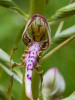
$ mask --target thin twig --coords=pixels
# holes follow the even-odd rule
[[[39,63],[42,63],[44,61],[53,54],[61,48],[67,44],[75,38],[75,35],[72,36],[59,45],[52,50],[46,55],[42,58],[41,59]]]
[[[13,78],[19,82],[21,84],[22,84],[22,80],[13,72],[11,71],[2,64],[0,62],[0,66],[7,74],[11,76],[14,75],[14,77]]]
[[[55,37],[60,33],[64,24],[64,21],[61,21],[56,32]]]
[[[75,0],[70,0],[70,4],[72,4],[74,1]]]
[[[60,33],[64,24],[64,21],[61,21],[56,32],[55,37]],[[74,0],[70,0],[69,4],[72,4]]]
[[[12,75],[10,79],[10,81],[7,93],[7,100],[11,100],[11,91],[13,83],[13,76],[15,75]]]

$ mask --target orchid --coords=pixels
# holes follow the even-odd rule
[[[62,75],[60,70],[56,67],[49,68],[52,66],[48,65],[48,68],[44,65],[41,64],[45,61],[47,63],[46,59],[48,58],[55,53],[64,46],[66,45],[74,39],[75,39],[75,25],[72,26],[62,31],[62,29],[66,20],[67,19],[71,17],[75,14],[75,3],[73,3],[73,0],[70,1],[69,5],[66,6],[59,9],[55,12],[55,14],[48,18],[44,16],[45,9],[44,11],[45,5],[50,1],[46,0],[31,0],[30,3],[30,9],[29,14],[26,13],[21,10],[16,4],[16,3],[11,0],[0,0],[0,6],[2,6],[6,8],[8,8],[12,11],[17,12],[16,15],[20,15],[20,19],[23,26],[17,37],[14,47],[12,50],[10,55],[5,52],[4,50],[0,49],[0,66],[10,77],[9,85],[7,89],[0,85],[0,96],[2,99],[3,100],[17,100],[13,92],[12,94],[13,82],[14,84],[13,79],[14,79],[19,83],[22,89],[20,92],[22,95],[20,99],[23,100],[71,100],[71,98],[75,99],[75,94],[73,93],[70,97],[66,98],[63,97],[63,94],[65,90],[66,86],[65,83],[66,85],[65,77]],[[17,50],[18,45],[20,42],[21,39],[22,41],[23,49],[20,50],[19,54],[16,55],[19,56],[21,51],[23,50],[20,64],[16,62],[13,57],[16,54],[14,54],[18,49]],[[59,25],[55,34],[53,38],[51,35],[51,27],[52,25],[56,25],[56,23],[59,23]],[[20,70],[20,67],[23,67],[23,71]],[[45,73],[45,68],[47,69],[49,70]],[[53,60],[57,58],[52,59],[52,63],[54,63]],[[63,65],[61,63],[60,67],[65,65]],[[19,17],[17,16],[18,17],[14,19],[16,19]],[[50,59],[49,62],[51,62]],[[22,40],[21,38],[22,36]]]
[[[49,37],[50,29],[48,23],[44,17],[40,15],[37,14],[37,15],[32,16],[32,17],[27,24],[27,25],[23,33],[23,40],[26,45],[30,45],[28,52],[28,53],[25,54],[25,56],[24,61],[26,65],[25,74],[25,82],[26,92],[27,96],[31,99],[33,99],[31,86],[32,74],[34,66],[36,69],[38,65],[38,69],[39,67],[38,61],[40,52],[43,52],[40,50],[45,50],[49,47],[50,41],[50,35]]]

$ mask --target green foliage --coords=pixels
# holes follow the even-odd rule
[[[8,85],[6,81],[7,81],[7,75],[8,73],[11,77],[13,73],[14,75],[14,79],[18,81],[20,84],[19,86],[23,85],[22,86],[22,95],[21,92],[21,88],[19,91],[19,87],[17,88],[12,89],[14,94],[15,94],[17,100],[29,100],[26,95],[25,92],[24,74],[25,69],[23,72],[18,68],[14,68],[13,71],[11,71],[9,70],[10,66],[10,58],[8,54],[6,53],[10,53],[14,45],[18,47],[18,49],[15,53],[13,58],[14,60],[14,61],[12,59],[12,63],[15,61],[16,62],[20,62],[21,55],[24,53],[25,46],[22,41],[21,37],[24,27],[26,23],[24,23],[24,26],[22,21],[28,22],[28,17],[33,15],[35,13],[44,14],[44,11],[45,10],[41,7],[43,6],[44,7],[46,5],[41,3],[40,2],[40,0],[39,1],[39,4],[38,4],[37,4],[38,0],[36,3],[36,5],[35,5],[33,5],[31,7],[29,12],[32,14],[28,16],[26,13],[25,13],[18,7],[16,5],[13,1],[9,0],[0,0],[0,6],[2,6],[4,7],[0,7],[0,48],[3,48],[1,49],[0,50],[0,71],[4,70],[3,71],[3,73],[4,74],[0,73],[0,84],[4,85],[5,87]],[[67,97],[73,90],[74,92],[75,80],[74,81],[75,76],[74,72],[75,70],[75,60],[74,62],[75,54],[75,39],[74,41],[70,43],[70,44],[63,48],[54,55],[53,55],[43,62],[42,65],[41,69],[43,69],[44,73],[49,69],[51,68],[49,67],[57,66],[59,70],[60,70],[64,77],[66,82],[66,90],[64,94],[64,97]],[[68,38],[75,34],[75,25],[72,24],[75,24],[74,20],[75,18],[73,15],[75,14],[75,3],[74,3],[57,10],[56,13],[51,17],[49,16],[50,18],[48,20],[51,25],[53,24],[54,26],[51,26],[52,32],[52,36],[56,34],[53,33],[55,33],[57,26],[57,25],[54,25],[54,24],[63,20],[65,21],[62,32],[59,33],[56,37],[54,36],[51,41],[51,48],[49,48],[49,50],[53,49],[55,45],[52,44],[57,44],[62,42],[66,40]],[[34,98],[38,98],[39,84],[39,78],[38,74],[34,72],[33,74],[32,85],[33,94]],[[63,6],[66,3],[64,2],[69,2],[69,0],[65,1],[66,0],[59,1],[61,0],[54,1],[56,0],[51,0],[46,7],[47,10],[49,6],[50,10],[51,9],[50,11],[53,12],[58,8]],[[7,10],[5,8],[8,8],[11,10],[18,12],[19,16],[20,14],[24,20],[20,20],[22,19],[20,18],[12,13],[11,13]],[[2,93],[2,97],[3,97],[4,97],[4,100],[6,100],[6,94],[7,88],[6,90],[2,90],[4,94],[4,95]],[[61,100],[74,100],[75,96],[73,96],[69,97]],[[14,86],[17,87],[17,84],[15,80],[14,82]],[[15,0],[17,4],[21,5],[20,4],[19,1]],[[29,4],[29,0],[25,0],[26,3]],[[25,6],[27,7],[28,6],[25,2]],[[46,15],[44,16],[46,16],[50,15],[46,13]],[[22,96],[21,98],[19,95],[20,93]],[[39,5],[40,3],[40,6],[36,6],[37,5]],[[1,98],[1,94],[0,94],[0,98]],[[49,51],[45,52],[48,53]],[[49,11],[45,11],[46,12],[48,12]],[[17,38],[17,39],[15,38],[16,36]],[[6,73],[4,73],[5,70]],[[62,2],[64,3],[60,3],[61,2]],[[22,81],[23,78],[23,83]],[[32,0],[34,1],[36,0]],[[60,4],[60,6],[58,5]],[[34,8],[36,7],[36,9]],[[41,10],[43,9],[43,11]],[[32,11],[34,10],[34,12]],[[21,28],[22,26],[22,30]],[[0,88],[1,90],[1,86]],[[33,7],[33,10],[32,9]],[[73,18],[70,18],[71,17]]]
[[[75,95],[73,95],[68,97],[64,99],[61,100],[75,100]]]
[[[10,56],[5,52],[1,49],[0,50],[0,63],[4,64],[6,66],[5,68],[2,64],[3,67],[2,68],[8,73],[8,70],[10,74],[9,75],[13,76],[12,75],[13,73],[9,70],[10,66]],[[23,76],[20,70],[18,69],[20,68],[14,68],[13,70],[18,76],[22,81]],[[12,59],[11,63],[13,64],[14,63]]]
[[[61,32],[56,36],[52,39],[51,44],[53,44],[60,43],[64,41],[71,36],[75,34],[75,25],[74,25],[70,27],[69,28],[64,30]]]
[[[59,9],[59,10],[56,11],[56,12],[52,17],[48,18],[48,23],[49,21],[51,25],[52,24],[54,23],[54,24],[61,21],[66,19],[70,17],[75,14],[75,3],[73,3],[69,5]]]
[[[7,89],[0,85],[0,96],[2,100],[7,100]],[[11,93],[11,98],[12,100],[16,100],[14,95],[12,94]]]
[[[0,96],[2,99],[3,100],[7,100],[7,98],[6,89],[2,86],[0,84]]]
[[[8,8],[14,11],[17,11],[19,14],[20,15],[26,20],[24,21],[28,21],[27,15],[18,8],[15,3],[11,0],[0,0],[0,5],[4,7]]]
[[[7,68],[3,65],[0,63],[0,67],[9,75],[11,76],[14,75],[14,79],[15,79],[21,84],[22,84],[22,80],[14,73]]]

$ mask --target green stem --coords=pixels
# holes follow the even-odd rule
[[[7,100],[12,100],[11,97],[11,91],[13,83],[13,76],[15,75],[12,75],[10,79],[10,81],[7,93]]]
[[[5,88],[1,85],[0,86],[0,100],[7,100],[7,89]],[[11,93],[11,98],[12,100],[16,100],[15,96]]]
[[[30,10],[29,14],[30,12],[30,17],[32,17],[32,15],[37,14],[44,15],[44,11],[46,0],[31,0],[30,5]]]
[[[46,55],[41,59],[39,63],[42,63],[44,61],[53,54],[61,48],[67,44],[74,39],[75,39],[75,35],[72,36],[66,40],[56,47]]]
[[[26,23],[28,20],[28,19],[27,15],[18,8],[15,7],[13,8],[12,9],[17,11],[23,18],[25,21]]]
[[[43,75],[41,73],[40,77],[41,75],[41,84],[39,94],[39,100],[44,100],[42,92],[42,85],[43,79]]]
[[[39,87],[40,77],[36,70],[34,68],[32,76],[32,91],[34,100],[37,100],[39,95]]]
[[[58,36],[61,31],[64,24],[64,21],[61,21],[56,32],[55,36],[56,38],[57,34]]]
[[[24,65],[23,72],[23,77],[22,90],[22,95],[21,100],[31,100],[26,96],[25,89],[25,69],[26,67]]]

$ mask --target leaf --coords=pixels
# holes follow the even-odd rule
[[[75,100],[75,95],[73,95],[68,97],[64,99],[61,100]]]
[[[7,89],[0,85],[0,96],[1,100],[7,100]],[[16,100],[14,95],[11,93],[11,100]]]
[[[0,5],[6,7],[7,8],[11,8],[16,6],[13,1],[9,0],[0,0]]]
[[[1,49],[0,50],[0,62],[4,64],[5,66],[9,67],[10,65],[10,58],[8,54]],[[11,61],[12,64],[15,62]]]
[[[13,76],[11,75],[15,76],[13,78],[19,82],[21,84],[22,84],[22,80],[14,73],[7,68],[2,64],[0,62],[0,66],[8,75]]]
[[[68,38],[75,34],[75,25],[72,26],[67,29],[66,29],[57,35],[52,39],[51,44],[60,43],[64,41]]]
[[[9,68],[10,68],[10,56],[5,52],[1,49],[0,50],[0,63],[1,63]],[[15,67],[13,70],[19,77],[22,81],[23,76],[21,70],[20,72],[19,68]],[[12,64],[15,62],[12,60],[11,63]]]
[[[27,15],[19,9],[15,3],[11,0],[0,0],[0,6],[2,6],[10,9],[19,13],[19,15],[21,15],[27,23],[28,20]]]
[[[72,26],[67,29],[66,29],[54,37],[51,41],[51,46],[55,45],[53,44],[58,44],[64,41],[70,37],[75,34],[75,25]],[[43,56],[46,54],[50,51],[51,47],[43,53]]]
[[[54,24],[61,21],[66,19],[70,17],[75,14],[75,3],[71,3],[73,4],[70,4],[62,8],[61,8],[58,10],[56,12],[53,16],[47,19],[47,20],[50,24]]]
[[[2,98],[2,100],[7,100],[7,98],[6,89],[4,87],[0,85],[0,98]]]

